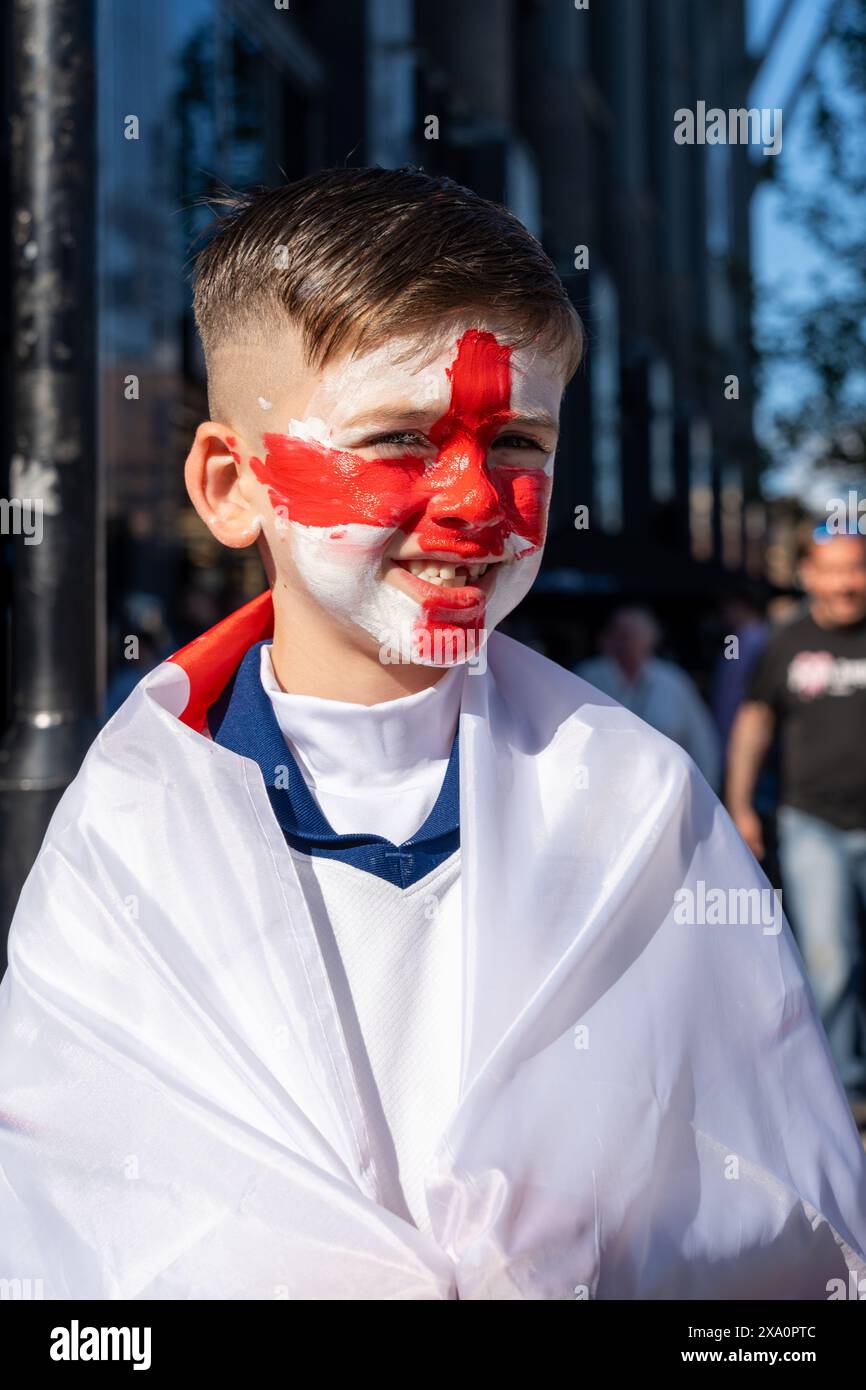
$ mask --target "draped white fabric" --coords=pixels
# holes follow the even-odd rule
[[[57,809],[15,915],[0,1005],[0,1279],[42,1279],[45,1297],[323,1299],[827,1298],[829,1281],[866,1277],[866,1163],[787,926],[683,924],[676,894],[769,887],[712,793],[680,750],[565,670],[494,632],[485,673],[466,675],[460,717],[464,995],[460,1101],[428,1165],[429,1234],[383,1209],[361,1101],[311,918],[257,767],[180,723],[189,677],[171,661],[145,679],[102,732]]]

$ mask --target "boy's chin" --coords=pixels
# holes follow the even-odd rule
[[[415,627],[390,634],[379,643],[378,658],[383,665],[406,664],[444,670],[461,665],[475,663],[481,655],[489,635],[487,628],[474,626],[460,627],[449,626]]]

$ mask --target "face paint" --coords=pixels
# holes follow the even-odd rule
[[[456,660],[464,659],[529,590],[540,563],[552,477],[552,454],[543,467],[519,461],[488,465],[488,457],[499,433],[517,413],[512,407],[512,350],[489,333],[473,329],[461,336],[453,362],[444,371],[451,388],[448,408],[427,428],[426,437],[437,450],[434,458],[410,454],[369,458],[334,445],[322,421],[291,422],[289,433],[265,433],[265,459],[251,458],[253,475],[265,486],[278,519],[277,534],[290,537],[294,562],[307,587],[326,608],[371,633],[379,641],[413,652],[413,660],[426,660],[424,652],[440,652],[432,664],[451,664],[442,654],[453,648]],[[454,564],[490,563],[484,576],[456,587],[437,586],[411,574],[404,561],[426,555]]]

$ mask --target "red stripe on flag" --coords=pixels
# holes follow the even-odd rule
[[[205,727],[207,711],[223,691],[249,648],[255,643],[273,635],[274,618],[271,592],[269,588],[167,658],[181,667],[187,674],[190,685],[189,700],[179,720],[200,733]]]

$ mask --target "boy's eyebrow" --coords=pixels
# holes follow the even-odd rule
[[[391,430],[413,426],[431,425],[443,415],[441,409],[415,409],[398,406],[393,408],[380,407],[349,419],[342,427],[347,430],[374,429]],[[512,417],[506,422],[512,426],[549,429],[559,434],[559,420],[545,411]]]

